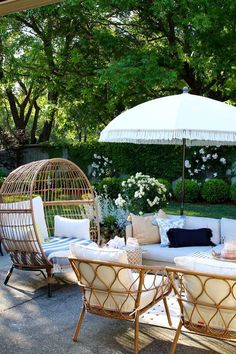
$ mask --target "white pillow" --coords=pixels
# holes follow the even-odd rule
[[[18,214],[14,213],[7,213],[2,215],[2,219],[3,229],[9,229],[6,233],[10,236],[21,237],[28,232],[34,233],[32,225],[33,221],[30,213],[24,212]],[[38,235],[41,242],[48,238],[48,233],[46,224],[43,204],[42,200],[40,196],[32,199],[33,211],[34,220]],[[4,203],[0,204],[0,210],[23,209],[30,209],[30,201],[30,200],[12,203]],[[17,230],[15,226],[18,226]]]
[[[192,229],[207,228],[211,229],[212,233],[212,236],[211,241],[216,244],[219,244],[220,242],[220,220],[218,219],[205,217],[187,216],[185,218],[185,222],[184,229]]]
[[[33,210],[34,218],[38,234],[41,241],[42,242],[49,237],[46,223],[44,209],[42,200],[40,196],[39,196],[32,199],[33,206]]]
[[[224,243],[225,241],[232,240],[236,240],[236,220],[233,219],[223,218],[221,220],[221,242]]]
[[[72,219],[59,216],[60,215],[55,215],[54,220],[54,236],[57,237],[76,237],[79,239],[90,239],[90,220],[88,219]]]
[[[156,221],[159,227],[159,231],[161,240],[161,247],[167,247],[169,244],[169,240],[167,234],[168,230],[171,228],[183,228],[185,219],[181,216],[173,218],[166,217],[168,218],[157,218]]]

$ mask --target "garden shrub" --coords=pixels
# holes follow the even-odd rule
[[[227,201],[229,198],[229,190],[230,190],[229,186],[224,180],[220,179],[210,179],[203,184],[202,193],[202,197],[206,202],[214,204],[221,203]]]
[[[166,187],[168,195],[170,192],[171,194],[172,189],[171,184],[167,179],[161,178],[157,178],[158,181]]]
[[[199,184],[195,181],[193,180],[185,179],[184,184],[184,201],[187,202],[192,203],[198,201],[200,198],[200,188]],[[176,184],[173,192],[175,197],[178,201],[181,199],[181,181],[178,181]]]
[[[139,172],[122,182],[122,192],[118,196],[118,197],[115,201],[116,205],[121,208],[126,208],[130,212],[137,214],[139,214],[155,212],[166,205],[168,196],[167,188],[156,179],[147,175],[145,175]]]
[[[113,177],[109,177],[102,179],[103,180],[97,182],[93,182],[93,185],[97,194],[100,195],[106,195],[110,198],[112,199],[116,199],[122,188],[121,184],[124,179]]]
[[[230,188],[230,197],[233,202],[236,202],[236,183],[233,183]]]

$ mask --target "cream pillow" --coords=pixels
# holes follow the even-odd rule
[[[156,226],[152,224],[153,219],[154,217],[153,215],[145,216],[138,216],[130,213],[131,217],[133,233],[132,236],[137,239],[138,239],[140,245],[141,244],[147,244],[160,243],[160,241],[159,228]]]
[[[54,236],[57,237],[76,237],[79,239],[90,239],[90,220],[88,219],[74,219],[62,217],[58,215],[55,215],[54,220]]]

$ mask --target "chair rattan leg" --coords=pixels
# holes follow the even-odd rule
[[[172,326],[172,322],[169,310],[168,304],[166,298],[163,298],[164,305],[166,313],[167,319],[168,319],[168,323],[170,327]]]
[[[47,276],[48,290],[48,297],[51,298],[52,296],[52,289],[51,282],[52,278],[51,271],[51,267],[49,270],[49,268],[45,271],[47,272]]]
[[[12,265],[12,266],[8,272],[4,282],[4,285],[7,285],[8,282],[14,269],[14,265]]]
[[[135,319],[135,331],[134,346],[134,354],[138,354],[139,350],[139,314],[137,311]]]
[[[182,321],[180,320],[177,330],[175,335],[174,340],[172,344],[170,354],[174,354],[175,353],[178,340],[181,330],[182,326]]]
[[[2,244],[0,240],[0,254],[3,256],[4,255],[2,249]]]
[[[80,329],[85,313],[85,306],[83,306],[80,316],[80,318],[79,319],[74,333],[73,340],[75,343],[78,340],[78,336]]]

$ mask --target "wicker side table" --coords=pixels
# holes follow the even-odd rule
[[[129,249],[131,248],[126,248],[127,255],[129,264],[136,265],[142,265],[142,250],[141,248]]]

